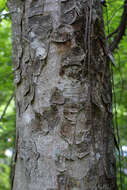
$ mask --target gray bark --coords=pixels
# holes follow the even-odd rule
[[[108,53],[105,40],[104,28],[102,12],[100,0],[24,0],[9,0],[8,5],[12,15],[13,53],[13,61],[15,76],[14,80],[16,87],[16,107],[17,117],[16,126],[17,136],[16,141],[15,166],[12,181],[12,189],[15,190],[116,190],[115,158],[114,153],[114,137],[112,119],[112,99]]]

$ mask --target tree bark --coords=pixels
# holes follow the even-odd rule
[[[103,18],[100,0],[24,0],[9,0],[8,5],[12,15],[13,61],[15,76],[14,80],[16,87],[16,111],[17,115],[16,128],[17,133],[16,144],[16,151],[14,161],[15,168],[13,173],[12,186],[12,190],[111,190],[117,190],[116,181],[114,148],[114,135],[112,117],[112,91],[110,79],[110,73],[108,53],[106,45],[104,30]]]

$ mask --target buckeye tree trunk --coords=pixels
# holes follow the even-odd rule
[[[12,189],[15,190],[116,190],[115,160],[114,153],[114,137],[112,119],[112,110],[111,106],[112,98],[108,52],[105,38],[102,11],[100,0],[8,0],[8,5],[11,13],[12,21],[13,55],[13,61],[16,90],[16,110],[17,114],[16,135],[16,150],[14,160],[14,172],[12,172]]]

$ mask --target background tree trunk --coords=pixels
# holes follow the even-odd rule
[[[115,158],[114,153],[114,137],[112,119],[112,109],[111,105],[112,99],[108,53],[106,46],[102,12],[100,0],[31,0],[9,0],[8,5],[12,15],[13,53],[13,60],[15,76],[16,94],[16,102],[17,122],[16,129],[17,133],[16,144],[16,151],[14,159],[15,165],[12,182],[12,189],[15,190],[116,190]]]

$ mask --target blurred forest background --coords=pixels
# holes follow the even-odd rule
[[[15,114],[14,91],[13,74],[12,61],[11,28],[11,23],[10,14],[7,8],[6,4],[6,0],[0,0],[0,190],[10,190],[10,177],[11,163],[12,157],[14,150],[15,128]],[[113,78],[112,82],[114,87],[113,90],[113,102],[114,122],[114,126],[116,134],[116,138],[119,143],[119,135],[120,137],[120,153],[119,157],[119,152],[116,148],[117,168],[117,173],[119,190],[127,190],[127,19],[126,21],[126,30],[125,34],[122,38],[117,49],[115,49],[114,55],[115,65],[117,66],[112,66],[111,70],[113,71]],[[117,29],[120,23],[122,12],[123,14],[123,8],[124,0],[107,0],[107,8],[103,7],[106,34],[107,36]],[[115,33],[107,40],[111,42],[113,37],[114,37]],[[121,174],[121,181],[120,178],[120,172]],[[120,163],[119,159],[121,160],[121,164]],[[120,170],[120,165],[122,166]],[[118,126],[119,132],[117,129]]]

